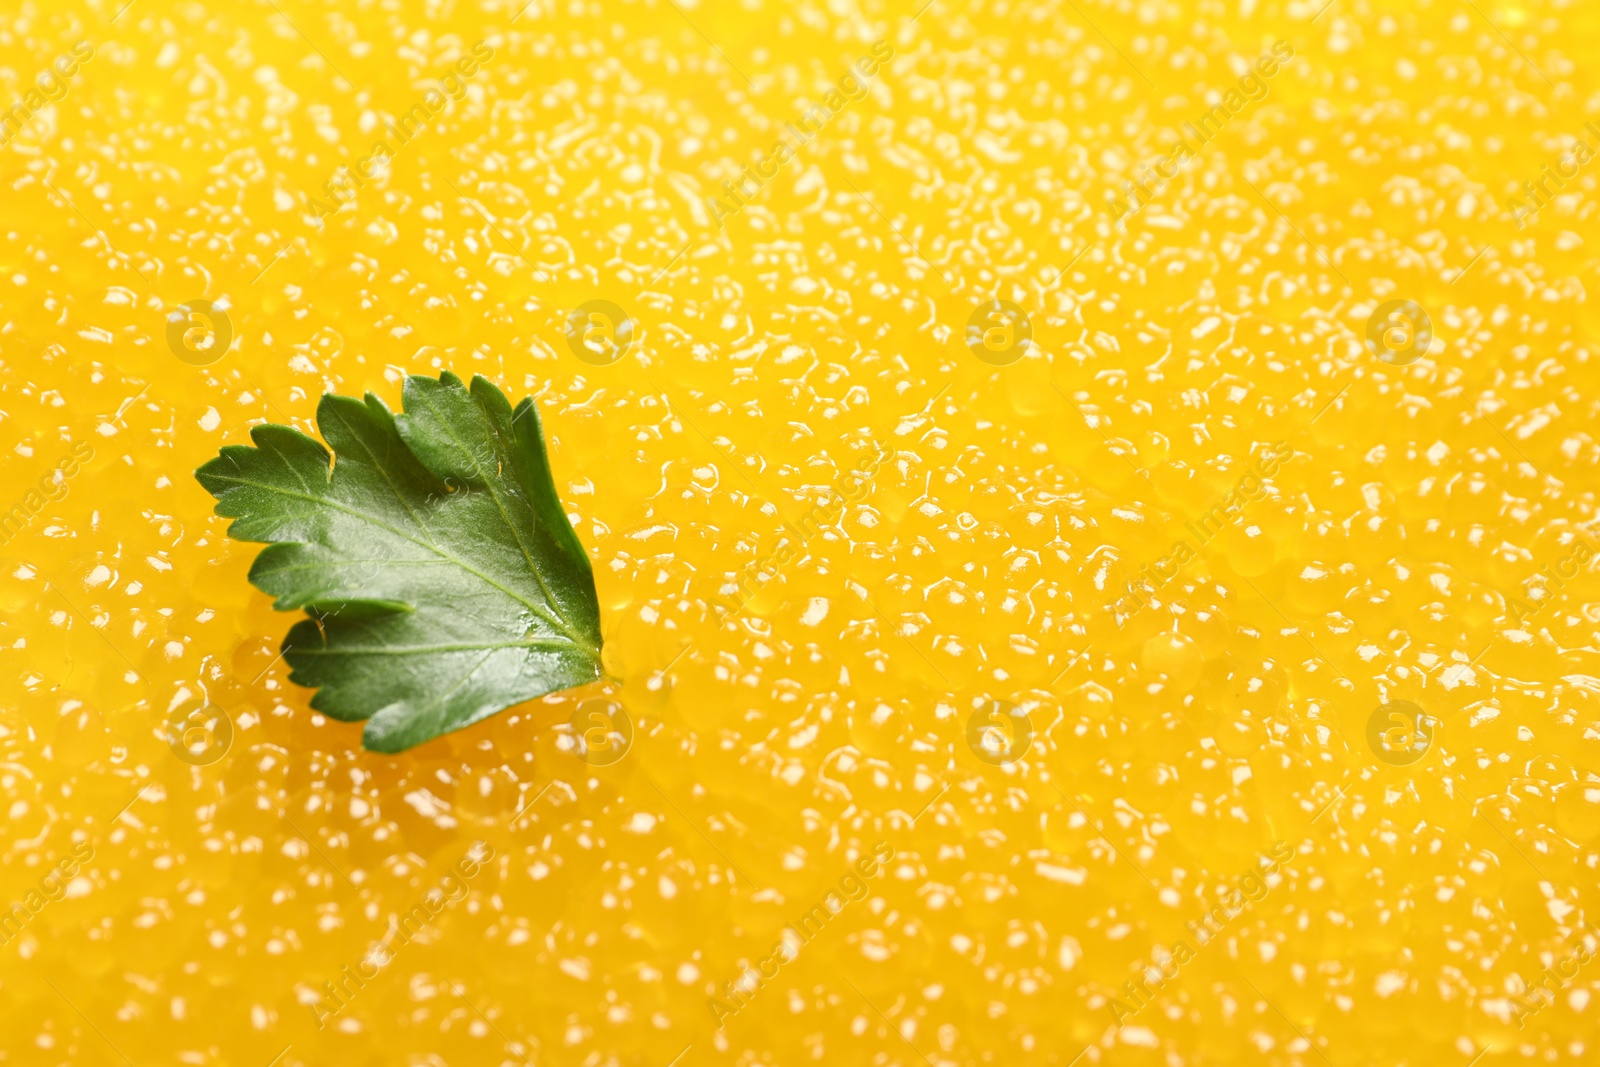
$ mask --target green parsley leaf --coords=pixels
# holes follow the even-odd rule
[[[512,410],[505,395],[484,377],[474,377],[470,389],[448,371],[436,379],[409,375],[403,386],[404,413],[395,416],[377,397],[322,396],[317,424],[333,455],[321,443],[290,427],[266,423],[250,430],[255,447],[229,445],[195,472],[236,539],[268,543],[254,562],[249,579],[284,611],[305,610],[310,617],[292,626],[281,646],[294,683],[319,688],[310,707],[341,721],[367,720],[362,745],[372,751],[395,753],[473,723],[517,703],[601,677],[599,609],[590,562],[561,506],[550,471],[538,411],[530,398]]]

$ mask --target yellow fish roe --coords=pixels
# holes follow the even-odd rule
[[[25,1],[0,21],[0,470],[0,858],[0,1064],[151,1065],[1336,1064],[1595,1063],[1600,716],[1594,259],[1600,12],[1571,0],[800,3],[718,0],[229,4]],[[373,391],[397,408],[402,374],[448,371],[538,398],[560,494],[597,572],[608,680],[518,707],[394,758],[361,751],[359,728],[314,714],[276,652],[293,621],[246,581],[258,546],[232,541],[192,471],[263,420],[314,430],[319,395]]]

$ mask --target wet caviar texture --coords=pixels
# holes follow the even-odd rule
[[[1600,10],[1575,2],[773,3],[77,2],[21,2],[0,28],[0,646],[0,1064],[36,1065],[1083,1065],[1592,1063],[1597,1058],[1600,754],[1595,207]],[[403,376],[451,373],[537,403],[559,500],[593,566],[603,641],[601,679],[517,706],[395,756],[362,751],[357,727],[318,715],[278,654],[292,619],[247,580],[259,545],[233,541],[192,472],[265,421],[320,437],[318,398],[372,392],[398,411]]]

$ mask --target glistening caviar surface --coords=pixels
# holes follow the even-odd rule
[[[1465,1064],[1594,1062],[1600,722],[1593,168],[1597,12],[1579,3],[732,3],[108,3],[24,4],[0,24],[0,105],[17,101],[0,155],[0,804],[0,1064],[405,1064]],[[519,707],[395,758],[361,752],[358,727],[318,717],[275,655],[291,622],[246,582],[257,547],[228,540],[192,470],[264,419],[306,429],[324,390],[398,400],[401,374],[449,371],[538,398],[561,496],[596,567],[610,680]]]

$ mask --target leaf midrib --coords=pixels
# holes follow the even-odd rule
[[[544,579],[494,490],[493,482],[485,480],[498,509],[540,585],[552,614],[546,615],[524,600],[525,604],[554,628],[566,634],[574,644],[587,650],[592,660],[597,658],[596,651],[581,640],[578,636],[560,617],[559,607]],[[356,431],[342,412],[335,408],[334,414],[345,427],[348,434],[367,456],[370,464],[382,477],[396,499],[433,546],[432,531],[422,515],[417,512],[391,476],[387,462],[381,461],[362,434]],[[425,393],[419,393],[421,400],[439,418],[439,423],[457,444],[471,456],[471,450],[466,448],[456,436],[447,419],[442,418]],[[402,436],[401,445],[406,447]]]
[[[559,603],[551,591],[540,566],[535,560],[515,523],[511,519],[496,487],[502,472],[497,470],[492,478],[485,473],[474,452],[455,433],[453,427],[434,404],[426,392],[419,390],[418,397],[435,417],[445,433],[469,457],[474,470],[494,501],[504,523],[524,556],[530,570],[538,581],[548,603],[554,608]],[[489,423],[491,433],[499,437],[499,428],[490,412],[483,410],[484,417]],[[550,621],[576,642],[580,641],[579,636],[563,623]],[[477,402],[468,391],[469,398]],[[486,406],[480,404],[480,411]]]
[[[526,607],[534,614],[567,635],[572,641],[573,647],[581,649],[592,659],[598,659],[591,645],[578,638],[568,626],[546,614],[540,607],[464,561],[431,543],[420,540],[378,518],[329,497],[318,496],[309,492],[297,493],[280,487],[253,481],[242,477],[228,477],[233,484],[259,489],[272,494],[300,498],[314,504],[321,504],[363,520],[392,533],[401,539],[432,551],[443,559],[456,565]]]
[[[557,640],[540,640],[527,642],[476,642],[439,645],[379,646],[341,646],[337,649],[305,647],[296,649],[296,656],[390,655],[409,655],[415,653],[424,653],[525,648],[583,651],[580,647],[569,642]]]

